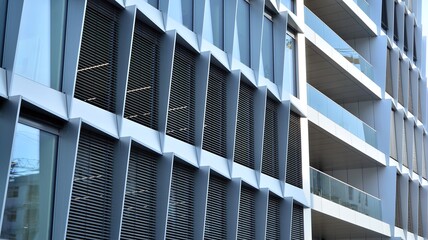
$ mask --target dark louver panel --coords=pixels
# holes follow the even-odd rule
[[[409,75],[408,95],[408,111],[412,113],[414,112],[413,105],[413,96],[412,92],[413,84],[414,84],[412,79],[411,79]]]
[[[403,84],[402,74],[401,61],[400,61],[398,65],[398,101],[400,104],[404,106],[403,91],[404,91]]]
[[[413,215],[412,200],[412,196],[410,188],[411,187],[409,183],[408,201],[408,231],[410,232],[414,232]]]
[[[227,106],[227,95],[226,80],[227,72],[212,64],[210,68],[207,97],[204,129],[203,148],[204,149],[223,157],[226,157],[226,136],[227,130],[226,126]]]
[[[130,65],[125,108],[125,117],[131,120],[156,130],[158,129],[157,121],[158,119],[159,83],[160,48],[160,40],[161,34],[154,29],[138,20],[135,27]]]
[[[157,163],[159,159],[158,155],[152,152],[133,147],[131,151],[129,162],[123,216],[121,235],[121,239],[156,239],[156,218],[157,172]]]
[[[194,235],[193,225],[194,217],[194,177],[196,170],[192,167],[175,161],[173,169],[168,215],[166,239],[193,239]]]
[[[293,204],[292,220],[291,235],[291,239],[304,239],[304,224],[303,211],[303,207],[295,204]]]
[[[281,198],[278,197],[272,194],[269,196],[268,213],[267,218],[266,239],[270,239],[272,240],[276,239],[280,239],[281,226],[280,225],[280,206]]]
[[[240,202],[239,213],[238,232],[237,239],[255,239],[255,190],[249,188],[242,185],[241,191]]]
[[[117,61],[118,39],[119,10],[106,1],[98,0],[90,0],[87,4],[82,39],[75,91],[75,97],[79,99],[111,112],[115,112],[116,90]]]
[[[167,128],[167,134],[178,139],[191,144],[194,144],[194,136],[195,128],[194,130],[195,116],[195,72],[196,54],[189,50],[179,44],[177,44],[175,51],[170,94],[168,115]]]
[[[112,188],[113,158],[114,140],[98,133],[82,130],[79,141],[72,192],[67,232],[67,239],[110,239],[110,231]]]
[[[255,89],[252,87],[245,83],[241,82],[239,93],[238,111],[237,120],[236,136],[235,151],[235,162],[241,164],[250,168],[254,169],[254,107],[254,101],[253,101]]]
[[[278,147],[278,105],[280,104],[269,98],[268,97],[266,105],[265,126],[264,133],[263,152],[262,171],[263,173],[275,178],[279,179],[279,170]]]
[[[287,183],[297,187],[302,188],[302,176],[301,153],[301,143],[300,120],[300,116],[291,111],[290,115],[289,132],[288,142],[287,163],[286,181]]]
[[[421,206],[422,208],[421,199],[422,196],[421,195],[422,193],[420,189],[422,188],[420,187],[419,187],[419,191],[418,208],[418,234],[419,236],[423,236],[423,228],[422,211],[423,213]]]
[[[400,227],[398,228],[403,228],[402,222],[401,205],[401,197],[400,184],[399,180],[400,178],[397,174],[396,191],[396,200],[395,217],[395,226]]]
[[[227,239],[227,201],[227,180],[217,176],[211,175],[209,182],[209,186],[208,195],[206,215],[205,234],[205,239]]]

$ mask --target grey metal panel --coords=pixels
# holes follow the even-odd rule
[[[281,232],[281,240],[289,240],[291,237],[292,216],[293,202],[293,198],[289,197],[288,197],[286,198],[285,198],[281,206],[281,225],[284,229]]]
[[[227,209],[229,209],[227,212],[227,228],[228,226],[227,235],[227,239],[231,240],[236,239],[237,235],[238,228],[239,208],[240,195],[241,187],[241,179],[239,178],[236,178],[232,179],[228,187],[228,193]]]
[[[289,122],[290,116],[290,102],[288,101],[283,101],[280,105],[278,111],[278,138],[279,152],[278,156],[279,162],[279,179],[281,182],[281,189],[283,190],[284,189],[284,185],[286,172],[286,162],[288,147]]]
[[[4,38],[4,48],[2,65],[9,73],[13,71],[15,56],[17,45],[19,34],[19,29],[21,18],[22,11],[23,7],[23,0],[8,1],[7,11],[6,26]],[[10,77],[8,77],[8,88],[10,85]]]
[[[397,103],[398,99],[398,91],[399,77],[398,78],[399,71],[398,73],[399,68],[398,64],[400,64],[399,61],[399,51],[396,47],[395,49],[390,50],[391,69],[392,86],[393,90],[393,96],[392,96]]]
[[[195,76],[197,80],[195,82],[195,142],[196,150],[198,153],[198,161],[200,164],[200,156],[202,145],[204,122],[206,103],[208,83],[210,62],[211,60],[211,52],[203,52],[197,57],[196,66],[196,71]]]
[[[210,168],[206,166],[199,168],[195,177],[195,192],[194,205],[194,239],[204,239],[204,232],[206,213],[208,193],[208,189],[210,172]]]
[[[412,101],[410,103],[410,98],[408,104],[413,106],[412,108],[412,112],[416,119],[418,115],[418,106],[419,90],[418,92],[419,86],[419,73],[417,69],[411,69],[409,75],[410,73],[409,82],[409,95],[411,95],[411,99]]]
[[[238,106],[238,99],[240,82],[240,78],[241,74],[239,70],[233,70],[226,80],[227,82],[227,88],[230,94],[227,98],[228,100],[227,104],[230,110],[229,111],[227,121],[227,130],[228,128],[227,137],[227,155],[229,167],[229,174],[231,174],[232,164],[233,164],[235,144],[236,134],[235,135],[236,129],[237,120]]]
[[[262,29],[264,14],[265,0],[254,0],[256,1],[251,1],[250,6],[250,29],[251,27],[250,36],[250,61],[251,59],[250,67],[255,71],[256,79],[258,79],[261,60],[262,36],[263,31]]]
[[[419,209],[419,214],[422,214],[422,224],[424,229],[423,230],[423,236],[424,238],[428,238],[428,204],[422,204],[420,211]],[[427,203],[428,201],[428,186],[426,185],[422,187],[420,192],[421,202],[423,203]]]
[[[72,99],[74,95],[75,88],[75,84],[77,73],[80,50],[81,43],[83,30],[84,16],[85,16],[86,0],[77,0],[75,1],[68,1],[67,12],[66,35],[65,39],[64,56],[63,80],[62,87],[63,92],[67,95],[67,104],[68,110],[70,113],[71,107]]]
[[[205,10],[205,5],[210,3],[209,0],[199,0],[197,1],[193,1],[194,5],[193,11],[193,30],[196,34],[198,36],[198,40],[199,48],[200,49],[202,41],[202,36],[204,20]],[[207,1],[208,1],[208,3],[206,3]]]
[[[264,128],[265,114],[266,110],[267,92],[267,87],[256,88],[254,99],[254,138],[254,166],[256,171],[256,175],[258,184],[259,184],[260,178],[262,159]]]
[[[53,228],[52,239],[65,239],[66,235],[69,210],[70,206],[71,194],[73,183],[76,159],[77,153],[78,143],[82,121],[79,117],[75,119],[71,119],[60,132],[60,135],[58,145],[58,151],[57,164],[55,189],[54,210],[52,230]]]
[[[232,64],[232,58],[234,49],[233,45],[234,41],[234,34],[236,25],[235,23],[235,19],[237,15],[237,4],[238,4],[237,0],[226,0],[228,1],[224,1],[224,17],[225,15],[224,22],[224,50],[226,53],[228,57],[229,63],[229,68],[231,68]],[[232,23],[234,24],[229,24]]]
[[[114,163],[113,168],[113,184],[111,214],[111,222],[110,233],[111,239],[119,239],[121,230],[123,210],[126,188],[126,183],[128,167],[132,141],[130,137],[124,137],[120,138],[115,147]]]
[[[3,219],[7,194],[7,190],[9,181],[10,165],[11,160],[12,156],[13,143],[16,125],[18,121],[21,104],[21,97],[19,96],[9,97],[9,101],[5,102],[0,102],[0,132],[3,134],[0,134],[0,150],[1,154],[0,167],[0,196],[2,196],[0,199],[0,226],[2,226]]]
[[[415,19],[414,14],[408,14],[406,17],[406,21],[404,24],[406,25],[407,35],[407,42],[408,50],[406,54],[407,55],[409,59],[413,59],[414,32],[414,24]]]
[[[395,167],[386,167],[378,169],[379,179],[382,179],[382,181],[379,181],[379,196],[381,200],[387,199],[389,201],[382,201],[381,207],[382,221],[386,222],[386,223],[390,224],[390,230],[393,231],[395,222],[395,209],[396,199],[395,201],[396,193],[396,188],[390,186],[393,186],[397,179],[397,171]]]
[[[117,82],[116,95],[117,93],[116,102],[116,112],[118,115],[119,133],[121,128],[121,121],[123,120],[128,77],[132,46],[132,43],[134,30],[136,15],[136,6],[134,5],[132,6],[126,7],[124,11],[121,11],[119,26],[119,38],[118,45],[120,46],[118,50]]]
[[[161,148],[163,151],[167,124],[168,111],[168,107],[170,92],[172,73],[174,55],[176,38],[177,34],[176,31],[168,31],[161,40],[161,44],[160,61],[161,63],[160,68],[160,72],[159,79],[160,77],[159,90],[159,96],[164,96],[159,99],[159,125]]]
[[[266,230],[268,205],[269,189],[265,188],[264,188],[258,190],[257,192],[255,202],[255,218],[256,224],[255,235],[256,239],[265,239],[266,234]]]
[[[174,154],[172,153],[164,153],[162,158],[158,166],[159,173],[157,176],[158,187],[157,204],[157,210],[158,208],[156,219],[157,219],[156,226],[156,234],[158,239],[165,239],[166,234],[167,220],[168,209],[171,184]]]
[[[408,221],[412,221],[412,225],[413,227],[412,229],[409,225],[408,230],[408,231],[414,233],[415,238],[418,232],[418,209],[419,189],[419,185],[418,181],[410,181],[409,184],[409,198],[411,195],[411,199],[409,199],[409,204],[411,204],[411,209],[408,210],[412,212],[407,213],[412,215],[409,216],[411,217]]]

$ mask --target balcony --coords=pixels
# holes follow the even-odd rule
[[[349,185],[324,173],[323,173],[316,169],[311,167],[310,171],[311,183],[311,193],[334,202],[345,207],[349,208],[361,213],[379,220],[382,218],[381,213],[381,200],[371,195]]]
[[[374,147],[377,148],[377,142],[376,131],[368,125],[342,107],[326,96],[313,87],[307,83],[308,105],[320,113],[334,122],[362,140]]]
[[[351,63],[361,71],[365,75],[373,81],[374,79],[373,66],[360,55],[350,46],[338,35],[313,13],[309,9],[305,7],[305,22],[313,31],[327,42]]]

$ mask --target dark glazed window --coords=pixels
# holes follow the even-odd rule
[[[250,54],[250,3],[246,0],[238,0],[237,25],[238,39],[239,45],[240,61],[246,65],[251,67]]]
[[[381,23],[382,27],[384,30],[388,30],[388,22],[387,5],[387,0],[382,0],[382,16]]]
[[[53,194],[58,136],[49,132],[44,131],[19,123],[15,131],[14,142],[10,167],[8,189],[0,238],[11,239],[49,239],[51,234],[52,210]]]
[[[275,82],[274,77],[274,53],[273,30],[273,14],[270,10],[265,8],[265,14],[263,24],[263,28],[262,51],[262,57],[264,73],[264,76],[268,79],[273,82]]]
[[[224,0],[210,0],[211,14],[212,33],[213,37],[213,44],[219,48],[222,49],[224,48],[224,17]]]

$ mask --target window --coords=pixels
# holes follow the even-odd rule
[[[396,205],[395,212],[395,226],[400,227],[398,228],[403,228],[402,217],[402,213],[401,198],[401,194],[400,179],[401,179],[400,175],[397,175],[396,188],[396,197],[395,201]]]
[[[282,4],[284,4],[287,8],[293,12],[295,12],[295,0],[281,0]]]
[[[395,115],[394,117],[395,113],[392,109],[391,111],[390,118],[390,157],[396,160],[397,160],[397,150],[396,135],[395,130],[396,132]]]
[[[158,8],[158,0],[147,0],[147,2],[151,5],[156,8]]]
[[[289,126],[288,145],[287,157],[286,178],[286,183],[290,184],[297,187],[302,188],[302,175],[301,152],[301,139],[300,116],[294,112],[290,112],[290,121]]]
[[[6,23],[7,13],[7,0],[0,0],[0,67],[2,66],[3,52],[4,36]]]
[[[393,88],[391,72],[391,51],[388,47],[387,51],[387,55],[386,70],[386,91],[390,96],[394,97],[393,92]]]
[[[170,16],[180,23],[181,23],[188,28],[188,29],[193,30],[193,8],[194,8],[193,4],[193,0],[175,0],[169,2],[171,11],[169,11]]]
[[[295,42],[295,38],[293,32],[290,28],[288,32],[287,30],[285,48],[285,64],[284,69],[285,77],[284,79],[285,83],[284,85],[288,88],[287,89],[292,95],[297,97],[297,89],[296,68],[296,57]]]
[[[408,42],[407,35],[408,37],[407,30],[408,30],[407,27],[407,21],[408,17],[407,14],[405,14],[404,19],[404,51],[407,52],[408,50]]]
[[[61,81],[63,46],[65,24],[66,6],[66,0],[53,1],[49,0],[32,1],[26,0],[23,4],[20,26],[15,59],[14,64],[14,69],[15,73],[54,89],[59,90],[61,87]]]
[[[55,165],[56,161],[58,135],[38,129],[18,122],[15,132],[10,171],[8,188],[1,234],[0,238],[14,238],[14,234],[19,239],[49,239],[51,229],[54,180]]]
[[[416,37],[417,37],[416,34],[416,26],[415,24],[414,29],[413,45],[413,62],[415,62],[416,64],[418,57],[417,59],[417,54],[418,50],[417,52]]]
[[[398,25],[397,23],[398,19],[397,21],[398,9],[398,5],[396,1],[395,3],[395,7],[394,22],[394,35],[393,37],[394,41],[398,42],[397,41],[399,40],[398,33]]]
[[[265,8],[265,12],[263,24],[263,28],[262,51],[262,56],[264,75],[267,78],[271,81],[274,82],[274,57],[273,28],[273,21],[272,23],[273,17],[272,12]]]
[[[222,49],[224,48],[224,0],[210,0],[211,15],[212,33],[213,40],[213,44],[219,48]]]
[[[237,23],[238,38],[239,48],[239,55],[240,61],[248,66],[250,66],[251,63],[250,58],[250,3],[245,0],[238,0],[238,4]]]
[[[388,23],[387,6],[387,0],[382,0],[382,14],[381,25],[384,30],[388,30]]]

